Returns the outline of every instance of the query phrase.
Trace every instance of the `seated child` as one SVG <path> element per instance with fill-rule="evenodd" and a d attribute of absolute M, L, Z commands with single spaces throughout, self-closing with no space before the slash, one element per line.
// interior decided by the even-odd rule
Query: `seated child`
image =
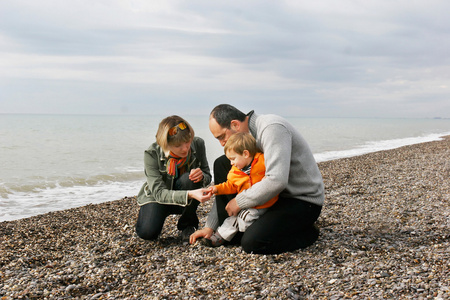
<path fill-rule="evenodd" d="M 248 133 L 234 133 L 228 140 L 224 147 L 224 152 L 231 163 L 232 167 L 227 176 L 227 181 L 210 187 L 209 191 L 216 195 L 231 194 L 237 194 L 250 187 L 264 178 L 265 174 L 264 154 L 258 149 L 255 138 Z M 200 243 L 213 247 L 217 247 L 232 239 L 238 231 L 243 232 L 256 220 L 267 211 L 268 207 L 272 206 L 277 201 L 278 195 L 264 204 L 253 208 L 243 209 L 235 216 L 229 216 L 209 239 L 203 238 Z"/>

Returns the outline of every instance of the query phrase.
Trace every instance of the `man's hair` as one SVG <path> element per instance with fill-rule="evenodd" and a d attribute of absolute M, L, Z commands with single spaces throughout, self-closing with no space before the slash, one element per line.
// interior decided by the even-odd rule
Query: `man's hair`
<path fill-rule="evenodd" d="M 220 104 L 213 109 L 210 115 L 210 118 L 214 118 L 219 125 L 223 128 L 225 128 L 230 129 L 232 120 L 237 120 L 241 122 L 245 121 L 246 117 L 246 114 L 245 114 L 233 106 L 228 104 Z"/>
<path fill-rule="evenodd" d="M 227 151 L 232 150 L 237 153 L 237 154 L 242 155 L 244 151 L 245 150 L 249 151 L 250 156 L 254 157 L 256 153 L 261 152 L 256 143 L 255 139 L 251 134 L 242 132 L 238 132 L 234 134 L 230 136 L 230 137 L 227 141 L 224 147 L 224 152 L 227 153 Z"/>

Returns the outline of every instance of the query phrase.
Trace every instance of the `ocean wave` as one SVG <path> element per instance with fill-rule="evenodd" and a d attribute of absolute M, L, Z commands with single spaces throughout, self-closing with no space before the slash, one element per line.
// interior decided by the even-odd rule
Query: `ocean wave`
<path fill-rule="evenodd" d="M 4 199 L 8 199 L 10 195 L 19 193 L 23 195 L 30 194 L 35 195 L 47 190 L 76 187 L 82 188 L 83 187 L 89 187 L 106 186 L 110 184 L 114 184 L 117 182 L 131 182 L 140 180 L 143 182 L 145 179 L 143 171 L 129 170 L 131 171 L 120 173 L 120 172 L 109 174 L 100 174 L 86 177 L 82 176 L 46 178 L 48 177 L 31 177 L 28 184 L 24 184 L 21 182 L 10 182 L 12 183 L 5 182 L 0 185 L 0 197 Z"/>
<path fill-rule="evenodd" d="M 41 189 L 35 188 L 32 193 L 21 191 L 7 194 L 7 198 L 1 200 L 0 222 L 5 221 L 19 219 L 52 211 L 63 210 L 90 204 L 94 204 L 117 200 L 127 197 L 131 197 L 136 195 L 144 181 L 140 180 L 136 181 L 116 181 L 104 182 L 93 185 L 75 185 L 68 187 L 60 185 Z"/>
<path fill-rule="evenodd" d="M 398 148 L 404 146 L 427 142 L 441 140 L 443 136 L 450 135 L 450 132 L 445 132 L 443 133 L 435 133 L 417 137 L 411 137 L 396 139 L 385 140 L 375 141 L 370 141 L 359 147 L 346 150 L 334 151 L 328 151 L 320 153 L 314 154 L 314 156 L 317 162 L 320 162 L 349 157 L 352 157 L 374 152 L 378 151 L 387 150 Z"/>

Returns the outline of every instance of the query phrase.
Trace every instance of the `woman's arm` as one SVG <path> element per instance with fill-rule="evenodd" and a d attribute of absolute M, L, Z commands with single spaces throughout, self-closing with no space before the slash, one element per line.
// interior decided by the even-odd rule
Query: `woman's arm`
<path fill-rule="evenodd" d="M 144 157 L 145 173 L 147 181 L 147 184 L 145 188 L 145 194 L 154 198 L 154 201 L 164 204 L 176 204 L 186 206 L 189 202 L 187 191 L 179 190 L 172 190 L 167 187 L 163 179 L 163 176 L 160 171 L 158 162 L 161 158 L 159 156 L 157 151 L 146 151 Z"/>

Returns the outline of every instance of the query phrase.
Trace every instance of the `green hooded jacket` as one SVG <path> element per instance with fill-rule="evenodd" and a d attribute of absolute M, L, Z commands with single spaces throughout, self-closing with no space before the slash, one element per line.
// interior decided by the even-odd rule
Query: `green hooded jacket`
<path fill-rule="evenodd" d="M 186 206 L 189 202 L 187 190 L 173 190 L 174 181 L 174 177 L 167 174 L 166 164 L 168 160 L 162 149 L 157 143 L 153 143 L 144 153 L 144 157 L 145 173 L 147 180 L 140 190 L 137 197 L 137 201 L 140 206 L 153 202 L 164 204 L 172 204 Z M 189 172 L 193 169 L 200 168 L 203 173 L 203 186 L 205 187 L 210 183 L 212 178 L 206 156 L 206 150 L 204 140 L 199 137 L 194 137 L 191 146 L 191 156 L 186 171 Z"/>

